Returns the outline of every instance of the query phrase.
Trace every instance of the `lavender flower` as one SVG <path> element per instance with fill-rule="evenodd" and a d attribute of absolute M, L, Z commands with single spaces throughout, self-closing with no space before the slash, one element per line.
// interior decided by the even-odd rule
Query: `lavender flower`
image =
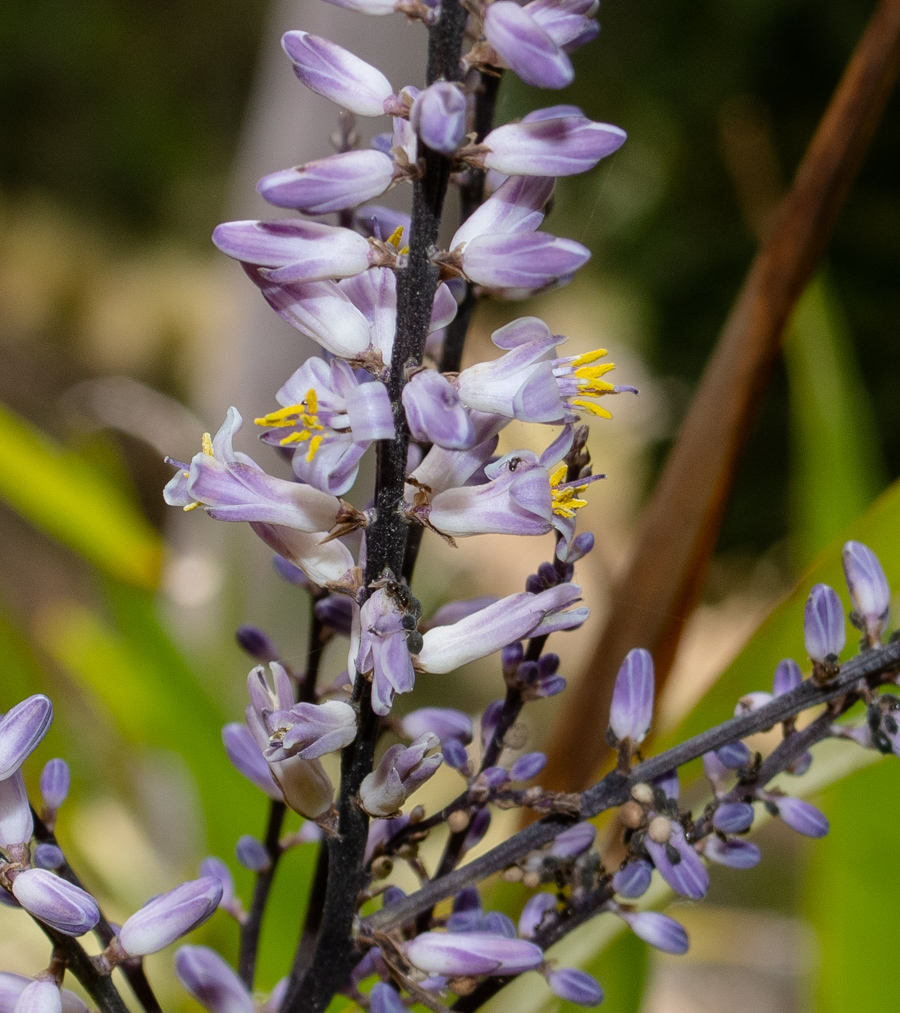
<path fill-rule="evenodd" d="M 683 955 L 690 948 L 687 934 L 683 927 L 672 918 L 654 911 L 632 912 L 619 908 L 616 913 L 625 920 L 634 934 L 650 945 L 665 952 L 677 955 Z"/>
<path fill-rule="evenodd" d="M 408 747 L 399 744 L 389 747 L 376 767 L 363 781 L 360 787 L 359 795 L 361 807 L 373 817 L 391 817 L 395 815 L 404 801 L 424 783 L 439 767 L 443 758 L 437 750 L 440 744 L 436 736 L 427 732 Z"/>
<path fill-rule="evenodd" d="M 46 870 L 33 868 L 20 871 L 12 882 L 12 893 L 19 904 L 35 917 L 65 935 L 79 936 L 91 930 L 97 923 L 100 916 L 97 904 L 91 896 L 80 888 Z"/>
<path fill-rule="evenodd" d="M 217 908 L 223 893 L 222 884 L 218 878 L 204 877 L 180 885 L 172 890 L 151 900 L 124 922 L 118 934 L 118 941 L 124 953 L 131 957 L 143 956 L 160 950 L 207 920 Z"/>
<path fill-rule="evenodd" d="M 654 691 L 654 669 L 652 656 L 645 649 L 633 649 L 627 655 L 618 672 L 613 692 L 610 714 L 610 727 L 619 741 L 627 740 L 636 746 L 642 742 L 649 730 L 652 718 Z"/>
<path fill-rule="evenodd" d="M 254 1000 L 241 980 L 228 963 L 216 951 L 204 946 L 181 946 L 175 955 L 175 971 L 182 985 L 209 1013 L 255 1013 Z"/>
<path fill-rule="evenodd" d="M 18 1001 L 23 992 L 30 986 L 35 983 L 33 979 L 17 974 L 6 972 L 0 972 L 0 1013 L 14 1013 Z M 88 1008 L 84 1001 L 75 993 L 67 989 L 59 989 L 62 1007 L 62 1013 L 88 1013 Z"/>
<path fill-rule="evenodd" d="M 603 990 L 597 981 L 590 975 L 583 971 L 571 968 L 552 970 L 547 973 L 547 981 L 554 995 L 566 1001 L 587 1007 L 593 1007 L 598 1005 L 603 1001 L 604 995 Z"/>
<path fill-rule="evenodd" d="M 542 752 L 531 752 L 522 755 L 514 762 L 509 772 L 510 781 L 528 781 L 539 775 L 546 765 L 547 757 Z"/>
<path fill-rule="evenodd" d="M 50 700 L 41 693 L 29 697 L 12 708 L 0 718 L 0 781 L 12 776 L 43 739 L 52 720 L 53 710 Z"/>
<path fill-rule="evenodd" d="M 15 848 L 19 849 L 30 840 L 33 832 L 33 823 L 30 805 L 21 772 L 17 770 L 12 776 L 0 781 L 0 847 L 9 850 Z"/>
<path fill-rule="evenodd" d="M 381 195 L 391 186 L 395 178 L 395 164 L 389 156 L 373 149 L 344 152 L 265 176 L 258 182 L 257 191 L 270 203 L 281 208 L 292 208 L 310 215 L 320 215 L 349 208 Z"/>
<path fill-rule="evenodd" d="M 408 960 L 419 969 L 428 973 L 452 976 L 500 975 L 517 974 L 537 967 L 543 962 L 543 953 L 539 947 L 528 941 L 482 932 L 450 933 L 426 932 L 417 936 L 405 945 Z"/>
<path fill-rule="evenodd" d="M 435 707 L 424 707 L 411 712 L 402 718 L 400 727 L 404 735 L 411 739 L 418 738 L 422 735 L 429 732 L 437 736 L 443 746 L 449 741 L 455 740 L 463 744 L 471 743 L 473 735 L 473 727 L 471 718 L 463 712 L 449 708 Z"/>
<path fill-rule="evenodd" d="M 339 750 L 350 744 L 357 735 L 357 714 L 350 705 L 341 701 L 327 701 L 321 704 L 296 703 L 288 711 L 278 710 L 266 715 L 266 725 L 270 735 L 269 746 L 263 754 L 270 761 L 284 760 L 292 756 L 298 756 L 304 759 L 314 759 Z"/>
<path fill-rule="evenodd" d="M 860 542 L 849 541 L 844 545 L 842 555 L 843 567 L 856 622 L 865 632 L 870 647 L 879 643 L 889 621 L 890 605 L 890 588 L 878 558 L 869 548 Z"/>
<path fill-rule="evenodd" d="M 374 984 L 369 994 L 369 1007 L 370 1013 L 406 1013 L 406 1008 L 395 989 L 389 985 L 379 981 Z"/>
<path fill-rule="evenodd" d="M 271 798 L 281 800 L 281 792 L 274 779 L 261 749 L 249 728 L 241 723 L 230 723 L 223 728 L 222 735 L 226 753 L 233 766 L 245 777 Z"/>
<path fill-rule="evenodd" d="M 846 642 L 846 631 L 842 604 L 836 592 L 830 586 L 820 583 L 813 587 L 805 606 L 804 617 L 804 641 L 807 652 L 812 660 L 822 665 L 829 665 L 835 662 Z"/>
<path fill-rule="evenodd" d="M 499 0 L 488 7 L 484 19 L 485 38 L 504 62 L 526 83 L 534 86 L 558 89 L 565 87 L 574 80 L 574 71 L 569 58 L 532 16 L 530 11 L 509 0 Z"/>

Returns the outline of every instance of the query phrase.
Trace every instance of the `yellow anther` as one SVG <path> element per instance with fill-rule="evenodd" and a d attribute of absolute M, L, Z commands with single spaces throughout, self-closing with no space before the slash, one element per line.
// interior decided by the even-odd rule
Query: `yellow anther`
<path fill-rule="evenodd" d="M 590 414 L 603 418 L 612 418 L 612 413 L 600 406 L 582 398 L 571 399 L 572 405 Z"/>
<path fill-rule="evenodd" d="M 183 512 L 189 512 L 201 506 L 201 502 L 193 502 L 183 507 Z"/>
<path fill-rule="evenodd" d="M 314 388 L 310 388 L 307 392 L 306 398 L 304 402 L 308 413 L 312 415 L 317 415 L 317 395 Z"/>
<path fill-rule="evenodd" d="M 587 366 L 581 367 L 573 371 L 573 375 L 580 380 L 587 380 L 593 382 L 598 382 L 601 377 L 615 368 L 614 364 L 610 363 L 605 363 L 598 366 Z"/>
<path fill-rule="evenodd" d="M 403 233 L 403 226 L 398 226 L 387 239 L 387 242 L 395 246 L 399 251 Z"/>
<path fill-rule="evenodd" d="M 311 462 L 323 439 L 322 435 L 317 435 L 311 438 L 308 451 L 306 457 L 307 462 Z"/>
<path fill-rule="evenodd" d="M 210 433 L 204 433 L 201 440 L 202 450 L 205 455 L 212 457 L 214 457 L 213 443 Z"/>
<path fill-rule="evenodd" d="M 607 349 L 596 349 L 576 357 L 572 361 L 572 365 L 577 368 L 597 360 L 608 354 Z M 609 365 L 609 369 L 614 368 L 613 365 Z"/>
<path fill-rule="evenodd" d="M 294 432 L 279 440 L 279 445 L 286 446 L 305 441 L 311 439 L 311 434 L 307 429 L 299 432 Z"/>
<path fill-rule="evenodd" d="M 556 487 L 565 480 L 568 469 L 567 465 L 563 462 L 550 474 L 550 483 L 552 487 Z"/>
<path fill-rule="evenodd" d="M 550 479 L 553 513 L 561 517 L 572 518 L 577 510 L 587 505 L 587 500 L 577 498 L 577 494 L 582 492 L 587 488 L 587 484 L 567 486 L 563 488 L 558 488 L 565 480 L 568 470 L 567 465 L 563 462 L 550 474 Z"/>

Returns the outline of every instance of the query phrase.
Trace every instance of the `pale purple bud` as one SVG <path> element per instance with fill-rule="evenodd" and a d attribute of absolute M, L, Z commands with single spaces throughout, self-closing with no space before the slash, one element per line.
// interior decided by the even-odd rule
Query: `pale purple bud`
<path fill-rule="evenodd" d="M 543 953 L 538 946 L 525 940 L 512 939 L 486 932 L 453 933 L 425 932 L 406 944 L 406 956 L 413 965 L 428 973 L 454 977 L 480 975 L 514 975 L 538 967 L 543 961 Z"/>
<path fill-rule="evenodd" d="M 685 838 L 683 828 L 677 823 L 673 823 L 672 833 L 667 843 L 659 844 L 646 835 L 643 843 L 655 866 L 665 880 L 674 891 L 693 900 L 701 900 L 705 895 L 709 886 L 709 875 L 695 849 Z"/>
<path fill-rule="evenodd" d="M 458 739 L 449 739 L 442 743 L 442 751 L 445 763 L 452 768 L 458 770 L 464 770 L 468 762 L 468 753 L 464 745 Z"/>
<path fill-rule="evenodd" d="M 202 946 L 181 946 L 175 955 L 175 968 L 177 976 L 184 987 L 209 1013 L 254 1013 L 255 1008 L 252 996 L 231 966 L 215 950 Z"/>
<path fill-rule="evenodd" d="M 785 772 L 794 776 L 801 776 L 807 772 L 812 763 L 813 759 L 812 753 L 808 750 L 802 753 L 785 768 Z"/>
<path fill-rule="evenodd" d="M 440 747 L 439 739 L 433 733 L 424 733 L 408 748 L 399 744 L 389 747 L 374 770 L 364 778 L 359 790 L 360 805 L 370 816 L 389 817 L 394 815 L 406 799 L 433 775 L 442 762 L 442 754 L 434 751 Z"/>
<path fill-rule="evenodd" d="M 394 93 L 390 83 L 380 71 L 333 42 L 301 31 L 289 31 L 282 37 L 282 46 L 292 63 L 297 78 L 314 92 L 359 115 L 368 117 L 384 115 L 384 102 Z"/>
<path fill-rule="evenodd" d="M 755 867 L 759 863 L 761 856 L 760 850 L 757 845 L 749 841 L 736 839 L 723 840 L 717 836 L 713 835 L 705 839 L 703 847 L 705 856 L 710 860 L 718 864 L 737 869 L 744 870 Z"/>
<path fill-rule="evenodd" d="M 865 545 L 856 541 L 849 541 L 844 545 L 842 555 L 844 572 L 853 608 L 860 620 L 872 644 L 879 643 L 889 620 L 890 590 L 884 571 L 876 555 Z"/>
<path fill-rule="evenodd" d="M 547 761 L 545 754 L 538 752 L 531 752 L 522 755 L 515 761 L 510 769 L 509 776 L 512 781 L 527 781 L 539 775 L 546 765 Z"/>
<path fill-rule="evenodd" d="M 773 678 L 773 696 L 778 696 L 791 691 L 802 683 L 802 674 L 799 666 L 794 659 L 786 658 L 779 662 L 775 670 Z"/>
<path fill-rule="evenodd" d="M 35 866 L 42 869 L 53 871 L 61 868 L 65 863 L 65 857 L 61 849 L 56 845 L 46 842 L 41 842 L 36 845 L 34 849 L 33 861 Z"/>
<path fill-rule="evenodd" d="M 34 980 L 21 993 L 15 1006 L 14 1013 L 62 1013 L 62 999 L 59 986 L 51 980 Z"/>
<path fill-rule="evenodd" d="M 752 756 L 750 749 L 741 741 L 730 742 L 716 750 L 717 759 L 727 768 L 731 770 L 736 770 L 746 766 L 750 763 Z"/>
<path fill-rule="evenodd" d="M 394 163 L 390 156 L 370 148 L 344 152 L 265 176 L 257 183 L 257 190 L 269 203 L 282 208 L 292 208 L 309 215 L 319 215 L 342 210 L 361 204 L 384 193 L 392 184 L 394 173 Z"/>
<path fill-rule="evenodd" d="M 408 1013 L 396 990 L 386 983 L 379 981 L 372 988 L 369 994 L 369 1013 Z"/>
<path fill-rule="evenodd" d="M 571 968 L 564 968 L 551 971 L 547 974 L 547 981 L 551 990 L 557 997 L 584 1007 L 593 1007 L 598 1005 L 603 1001 L 604 993 L 602 988 L 595 978 L 583 971 Z"/>
<path fill-rule="evenodd" d="M 511 0 L 498 0 L 488 6 L 484 19 L 484 32 L 487 40 L 500 56 L 524 82 L 539 87 L 559 89 L 567 86 L 574 78 L 574 71 L 570 60 L 549 35 L 525 10 Z"/>
<path fill-rule="evenodd" d="M 835 590 L 827 585 L 819 583 L 812 588 L 804 610 L 804 640 L 807 653 L 812 660 L 824 664 L 828 663 L 828 659 L 838 657 L 846 642 L 845 620 L 841 601 Z"/>
<path fill-rule="evenodd" d="M 620 667 L 615 682 L 610 712 L 610 727 L 618 740 L 628 739 L 635 745 L 640 744 L 646 736 L 652 720 L 654 692 L 654 668 L 652 656 L 646 649 L 637 648 L 630 651 Z"/>
<path fill-rule="evenodd" d="M 615 892 L 621 896 L 630 899 L 641 897 L 649 888 L 652 877 L 652 866 L 648 862 L 641 860 L 637 860 L 629 862 L 613 876 L 612 885 Z"/>
<path fill-rule="evenodd" d="M 485 768 L 480 775 L 479 780 L 485 784 L 490 788 L 494 789 L 502 786 L 510 780 L 508 771 L 502 766 L 495 765 Z"/>
<path fill-rule="evenodd" d="M 483 917 L 481 927 L 483 931 L 492 933 L 512 939 L 518 938 L 515 925 L 509 916 L 497 911 L 489 911 Z"/>
<path fill-rule="evenodd" d="M 482 745 L 485 749 L 492 739 L 501 715 L 503 708 L 503 700 L 495 700 L 490 703 L 483 712 L 480 725 Z"/>
<path fill-rule="evenodd" d="M 53 758 L 46 763 L 40 775 L 40 790 L 45 806 L 50 810 L 58 810 L 67 798 L 70 787 L 71 779 L 69 767 L 65 760 L 58 758 Z"/>
<path fill-rule="evenodd" d="M 756 691 L 744 695 L 739 700 L 735 708 L 735 717 L 751 713 L 766 705 L 771 702 L 773 698 L 772 694 L 762 691 Z"/>
<path fill-rule="evenodd" d="M 0 718 L 0 781 L 10 777 L 21 765 L 43 739 L 52 721 L 53 711 L 51 701 L 41 693 L 29 697 L 15 706 Z"/>
<path fill-rule="evenodd" d="M 823 813 L 810 803 L 804 800 L 792 797 L 767 794 L 765 798 L 766 806 L 773 814 L 779 817 L 793 829 L 802 835 L 814 838 L 820 838 L 826 836 L 830 828 L 829 822 Z"/>
<path fill-rule="evenodd" d="M 222 885 L 218 878 L 203 877 L 182 884 L 170 891 L 151 900 L 124 922 L 118 934 L 119 941 L 124 951 L 131 956 L 142 956 L 157 952 L 206 921 L 217 908 L 223 893 Z"/>
<path fill-rule="evenodd" d="M 534 687 L 530 690 L 529 695 L 535 698 L 548 698 L 558 694 L 565 689 L 567 684 L 565 678 L 558 676 L 550 676 L 545 679 L 543 679 Z"/>
<path fill-rule="evenodd" d="M 477 811 L 473 817 L 468 829 L 463 845 L 463 853 L 468 852 L 478 844 L 484 837 L 490 827 L 491 819 L 491 814 L 488 808 L 482 808 Z"/>
<path fill-rule="evenodd" d="M 745 803 L 727 803 L 718 807 L 713 814 L 712 821 L 714 827 L 721 832 L 730 834 L 743 832 L 749 829 L 754 819 L 754 811 L 752 805 Z"/>
<path fill-rule="evenodd" d="M 96 902 L 86 891 L 45 870 L 32 868 L 19 872 L 12 884 L 12 892 L 19 904 L 35 917 L 66 935 L 79 936 L 91 930 L 98 922 L 100 915 Z"/>
<path fill-rule="evenodd" d="M 282 793 L 274 780 L 269 766 L 264 757 L 260 748 L 248 727 L 242 723 L 235 722 L 224 726 L 222 730 L 222 737 L 228 759 L 239 772 L 273 800 L 282 801 Z"/>
<path fill-rule="evenodd" d="M 491 150 L 484 156 L 484 165 L 509 175 L 566 176 L 582 173 L 594 167 L 599 160 L 617 150 L 625 142 L 626 134 L 620 128 L 607 124 L 594 122 L 582 115 L 571 115 L 556 118 L 542 119 L 504 125 L 490 132 L 482 143 Z"/>
<path fill-rule="evenodd" d="M 475 236 L 463 250 L 461 263 L 463 272 L 471 281 L 491 289 L 541 289 L 573 274 L 590 259 L 590 251 L 578 242 L 538 232 L 533 233 L 491 234 Z M 496 0 L 504 5 L 511 0 Z"/>
<path fill-rule="evenodd" d="M 710 751 L 703 755 L 703 765 L 704 771 L 716 792 L 721 792 L 731 777 L 731 770 L 722 762 L 714 751 Z"/>
<path fill-rule="evenodd" d="M 13 846 L 27 843 L 31 838 L 33 831 L 33 822 L 30 805 L 21 772 L 17 770 L 12 776 L 0 781 L 0 847 L 7 849 Z"/>
<path fill-rule="evenodd" d="M 667 798 L 678 802 L 680 795 L 680 783 L 677 770 L 672 769 L 652 779 L 651 785 L 660 789 Z"/>
<path fill-rule="evenodd" d="M 690 948 L 687 934 L 683 927 L 672 918 L 654 911 L 634 912 L 618 911 L 637 937 L 650 945 L 665 952 L 677 955 L 683 955 Z"/>
<path fill-rule="evenodd" d="M 434 733 L 443 745 L 449 740 L 456 740 L 464 744 L 471 743 L 473 735 L 473 728 L 471 718 L 462 712 L 451 708 L 425 707 L 414 711 L 403 717 L 400 726 L 403 734 L 410 739 L 416 739 L 428 732 Z"/>
<path fill-rule="evenodd" d="M 537 931 L 548 912 L 557 910 L 557 901 L 555 895 L 545 892 L 541 892 L 532 896 L 523 907 L 518 923 L 518 933 L 523 938 L 530 939 Z"/>
<path fill-rule="evenodd" d="M 27 987 L 35 983 L 33 979 L 17 974 L 0 972 L 0 1013 L 14 1013 L 19 998 Z M 67 989 L 60 989 L 62 1013 L 88 1013 L 88 1007 L 78 995 Z"/>
<path fill-rule="evenodd" d="M 316 602 L 314 608 L 317 619 L 331 632 L 350 637 L 352 629 L 352 612 L 353 606 L 350 598 L 346 595 L 332 594 Z"/>
<path fill-rule="evenodd" d="M 566 562 L 571 563 L 575 563 L 592 551 L 595 541 L 594 533 L 588 532 L 582 532 L 570 541 L 566 557 Z"/>
<path fill-rule="evenodd" d="M 462 404 L 457 391 L 442 374 L 435 370 L 425 369 L 415 374 L 403 389 L 402 400 L 411 435 L 416 439 L 453 450 L 469 449 L 475 441 L 475 432 L 468 413 Z"/>
<path fill-rule="evenodd" d="M 235 896 L 235 887 L 233 877 L 226 863 L 217 857 L 209 856 L 200 862 L 199 871 L 201 877 L 213 878 L 218 880 L 222 888 L 222 896 L 220 902 L 221 907 L 226 908 L 230 906 Z"/>
<path fill-rule="evenodd" d="M 235 856 L 240 865 L 252 872 L 261 873 L 267 870 L 271 865 L 271 857 L 262 842 L 252 835 L 244 834 L 237 840 L 235 847 Z"/>
<path fill-rule="evenodd" d="M 278 651 L 270 637 L 263 631 L 257 627 L 250 625 L 241 625 L 236 631 L 236 639 L 239 646 L 249 655 L 256 660 L 265 663 L 279 660 L 280 656 Z"/>
<path fill-rule="evenodd" d="M 465 137 L 467 128 L 467 103 L 465 95 L 458 85 L 447 81 L 439 81 L 422 91 L 415 100 L 410 111 L 410 122 L 422 141 L 431 149 L 449 157 L 455 154 Z"/>
<path fill-rule="evenodd" d="M 582 822 L 574 825 L 556 836 L 550 849 L 550 854 L 559 857 L 577 857 L 589 849 L 596 838 L 597 829 L 592 823 Z"/>

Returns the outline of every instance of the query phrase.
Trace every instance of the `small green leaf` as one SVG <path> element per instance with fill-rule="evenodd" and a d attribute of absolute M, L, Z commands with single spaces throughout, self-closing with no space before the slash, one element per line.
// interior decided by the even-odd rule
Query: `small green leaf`
<path fill-rule="evenodd" d="M 130 500 L 113 484 L 76 454 L 0 404 L 0 498 L 31 524 L 84 557 L 105 573 L 130 584 L 148 588 L 155 587 L 158 581 L 161 556 L 161 543 L 156 533 Z"/>

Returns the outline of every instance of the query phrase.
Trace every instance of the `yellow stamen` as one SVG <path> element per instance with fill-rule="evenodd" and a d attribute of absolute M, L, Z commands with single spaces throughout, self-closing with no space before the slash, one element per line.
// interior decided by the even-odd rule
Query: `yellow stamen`
<path fill-rule="evenodd" d="M 210 433 L 204 433 L 201 441 L 203 454 L 214 458 L 214 453 L 212 439 Z"/>
<path fill-rule="evenodd" d="M 403 233 L 403 226 L 398 226 L 387 239 L 387 242 L 395 246 L 399 251 Z"/>
<path fill-rule="evenodd" d="M 573 358 L 572 365 L 577 368 L 597 360 L 608 354 L 607 349 L 596 349 Z M 614 368 L 611 364 L 608 369 Z"/>
<path fill-rule="evenodd" d="M 572 518 L 577 510 L 587 505 L 587 500 L 577 498 L 577 494 L 582 492 L 587 488 L 587 484 L 557 488 L 565 481 L 568 469 L 565 463 L 561 463 L 550 476 L 552 503 L 553 513 L 564 518 Z"/>
<path fill-rule="evenodd" d="M 322 435 L 317 435 L 312 437 L 306 457 L 307 462 L 311 462 L 323 439 Z"/>
<path fill-rule="evenodd" d="M 279 440 L 279 445 L 285 446 L 306 441 L 311 438 L 311 432 L 304 430 L 300 432 L 294 432 Z"/>
<path fill-rule="evenodd" d="M 590 414 L 603 418 L 612 418 L 612 413 L 602 407 L 582 398 L 576 398 L 571 400 L 572 405 Z"/>
<path fill-rule="evenodd" d="M 201 506 L 201 502 L 193 502 L 183 507 L 183 512 L 189 512 Z"/>

